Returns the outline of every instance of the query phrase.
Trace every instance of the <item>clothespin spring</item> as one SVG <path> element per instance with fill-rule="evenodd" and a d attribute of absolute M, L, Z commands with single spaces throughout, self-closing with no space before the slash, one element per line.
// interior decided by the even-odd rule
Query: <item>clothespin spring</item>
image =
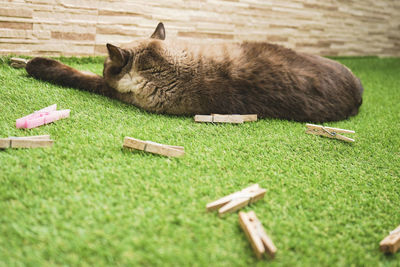
<path fill-rule="evenodd" d="M 337 133 L 336 132 L 332 132 L 328 131 L 325 127 L 321 127 L 323 128 L 321 129 L 330 135 L 334 137 L 334 135 L 335 137 Z"/>

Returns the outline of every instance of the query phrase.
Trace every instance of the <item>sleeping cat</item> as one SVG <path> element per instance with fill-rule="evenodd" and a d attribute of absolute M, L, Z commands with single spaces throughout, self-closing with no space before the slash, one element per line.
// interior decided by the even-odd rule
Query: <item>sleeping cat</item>
<path fill-rule="evenodd" d="M 257 114 L 261 118 L 276 118 L 307 122 L 320 122 L 341 120 L 357 114 L 362 101 L 363 88 L 359 79 L 346 67 L 332 60 L 291 50 L 280 46 L 263 42 L 244 42 L 240 44 L 225 43 L 217 44 L 199 44 L 180 41 L 167 41 L 163 23 L 159 23 L 151 37 L 133 42 L 119 47 L 107 43 L 108 56 L 104 64 L 103 77 L 73 69 L 55 60 L 39 57 L 31 59 L 26 67 L 27 72 L 35 78 L 108 96 L 136 106 L 151 112 L 179 115 L 212 114 Z"/>

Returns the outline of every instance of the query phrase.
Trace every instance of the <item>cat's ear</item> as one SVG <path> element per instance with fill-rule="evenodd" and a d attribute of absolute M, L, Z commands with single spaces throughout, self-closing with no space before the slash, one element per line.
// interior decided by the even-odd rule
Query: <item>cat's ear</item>
<path fill-rule="evenodd" d="M 154 32 L 151 36 L 150 38 L 162 40 L 165 40 L 166 34 L 165 35 L 165 30 L 164 26 L 162 22 L 160 22 L 157 26 Z"/>
<path fill-rule="evenodd" d="M 125 50 L 111 44 L 107 43 L 107 48 L 109 56 L 112 62 L 117 66 L 124 66 L 127 60 L 128 54 Z"/>

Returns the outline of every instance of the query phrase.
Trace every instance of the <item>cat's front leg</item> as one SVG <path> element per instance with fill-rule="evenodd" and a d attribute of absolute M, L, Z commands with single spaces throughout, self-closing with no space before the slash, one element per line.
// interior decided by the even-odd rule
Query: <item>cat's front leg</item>
<path fill-rule="evenodd" d="M 47 81 L 60 85 L 74 88 L 108 96 L 112 97 L 114 90 L 107 85 L 102 77 L 93 73 L 84 71 L 80 71 L 72 68 L 58 61 L 52 59 L 41 57 L 37 57 L 27 62 L 26 69 L 28 74 L 35 78 L 40 80 Z"/>

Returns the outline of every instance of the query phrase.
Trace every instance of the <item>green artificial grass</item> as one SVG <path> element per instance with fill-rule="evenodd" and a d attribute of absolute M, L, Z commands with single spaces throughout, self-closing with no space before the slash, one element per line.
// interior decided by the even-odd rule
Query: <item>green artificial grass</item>
<path fill-rule="evenodd" d="M 53 148 L 0 150 L 0 266 L 49 266 L 57 265 L 108 266 L 118 265 L 205 266 L 244 266 L 248 265 L 291 266 L 395 266 L 400 264 L 400 253 L 386 256 L 379 251 L 379 242 L 400 223 L 400 58 L 339 58 L 360 77 L 365 88 L 364 101 L 359 115 L 348 120 L 324 125 L 356 131 L 354 144 L 305 134 L 305 123 L 266 119 L 240 125 L 195 124 L 193 118 L 150 114 L 135 107 L 105 97 L 54 85 L 28 77 L 25 70 L 9 68 L 7 56 L 0 59 L 0 137 L 50 134 L 55 141 Z M 238 222 L 237 212 L 221 218 L 204 210 L 207 203 L 248 186 L 256 182 L 268 190 L 264 199 L 242 210 L 254 210 L 278 249 L 275 260 L 257 260 Z M 70 118 L 29 130 L 15 129 L 15 119 L 55 103 L 62 109 L 72 109 Z M 186 155 L 182 158 L 170 158 L 122 149 L 122 143 L 125 136 L 185 147 Z M 102 58 L 71 59 L 63 58 L 63 62 L 82 70 L 102 73 Z"/>

